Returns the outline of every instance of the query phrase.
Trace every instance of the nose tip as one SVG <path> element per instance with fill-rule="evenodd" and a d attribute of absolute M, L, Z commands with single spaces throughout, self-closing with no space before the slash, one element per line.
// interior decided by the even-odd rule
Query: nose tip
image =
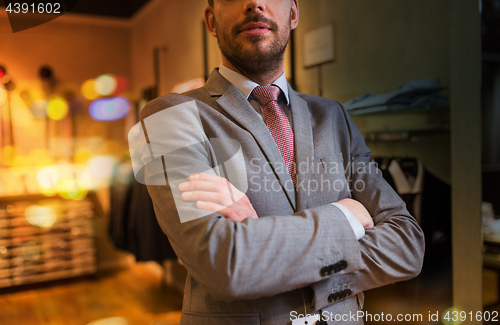
<path fill-rule="evenodd" d="M 263 12 L 264 10 L 263 6 L 257 1 L 251 1 L 247 4 L 246 8 L 246 12 L 248 13 L 257 12 Z"/>

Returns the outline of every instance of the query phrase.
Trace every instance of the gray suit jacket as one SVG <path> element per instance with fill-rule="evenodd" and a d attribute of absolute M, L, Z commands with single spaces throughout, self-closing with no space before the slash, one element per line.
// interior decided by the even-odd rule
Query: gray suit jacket
<path fill-rule="evenodd" d="M 186 128 L 172 129 L 172 123 L 161 120 L 161 112 L 180 104 L 195 100 L 206 139 L 236 139 L 243 154 L 248 182 L 247 195 L 260 218 L 233 222 L 215 213 L 181 224 L 179 217 L 181 211 L 196 211 L 194 204 L 187 203 L 181 207 L 175 204 L 178 180 L 187 177 L 190 173 L 204 171 L 219 165 L 212 141 L 206 141 L 161 157 L 163 168 L 153 168 L 145 173 L 150 184 L 162 184 L 157 180 L 168 178 L 167 185 L 148 185 L 159 223 L 188 271 L 181 324 L 239 324 L 290 324 L 294 315 L 322 311 L 330 315 L 356 313 L 363 305 L 363 291 L 414 277 L 420 272 L 424 250 L 423 234 L 415 220 L 407 211 L 404 203 L 386 182 L 370 157 L 371 153 L 362 136 L 342 106 L 337 102 L 314 96 L 296 93 L 290 88 L 290 96 L 298 171 L 297 191 L 287 185 L 291 180 L 277 146 L 263 121 L 237 89 L 214 70 L 205 86 L 182 95 L 172 94 L 155 99 L 146 106 L 141 115 L 143 126 L 154 120 L 157 125 L 170 125 L 164 137 L 148 136 L 149 147 L 161 147 L 162 142 L 173 137 L 189 137 L 191 131 Z M 374 218 L 375 228 L 366 231 L 366 236 L 358 242 L 344 214 L 330 203 L 350 197 L 361 202 Z M 351 319 L 343 324 L 362 324 L 362 319 Z"/>

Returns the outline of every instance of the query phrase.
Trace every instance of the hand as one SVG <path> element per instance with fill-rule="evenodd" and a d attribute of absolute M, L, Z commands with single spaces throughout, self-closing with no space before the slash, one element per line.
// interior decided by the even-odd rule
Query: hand
<path fill-rule="evenodd" d="M 186 201 L 196 201 L 196 205 L 198 209 L 206 210 L 219 213 L 225 217 L 233 221 L 242 221 L 248 218 L 259 219 L 247 196 L 236 188 L 225 178 L 205 173 L 193 174 L 189 176 L 189 181 L 180 184 L 178 189 L 182 192 L 182 199 Z"/>
<path fill-rule="evenodd" d="M 371 216 L 365 207 L 361 203 L 357 201 L 352 199 L 346 198 L 337 202 L 348 209 L 356 218 L 362 225 L 366 229 L 370 229 L 374 227 L 374 223 Z"/>

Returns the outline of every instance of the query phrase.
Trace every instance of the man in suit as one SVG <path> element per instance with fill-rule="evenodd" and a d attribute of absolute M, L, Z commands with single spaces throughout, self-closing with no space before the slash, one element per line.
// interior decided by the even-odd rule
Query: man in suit
<path fill-rule="evenodd" d="M 422 232 L 400 198 L 384 180 L 370 157 L 371 153 L 362 136 L 341 105 L 335 101 L 295 92 L 287 83 L 283 69 L 285 48 L 291 31 L 297 26 L 299 18 L 298 0 L 210 0 L 204 14 L 207 28 L 218 40 L 222 55 L 221 67 L 213 71 L 205 86 L 181 95 L 171 94 L 151 101 L 142 112 L 141 118 L 144 136 L 145 177 L 159 223 L 188 271 L 181 324 L 307 324 L 342 320 L 342 324 L 362 324 L 363 291 L 415 277 L 421 270 L 424 248 Z M 307 320 L 298 316 L 312 314 Z"/>

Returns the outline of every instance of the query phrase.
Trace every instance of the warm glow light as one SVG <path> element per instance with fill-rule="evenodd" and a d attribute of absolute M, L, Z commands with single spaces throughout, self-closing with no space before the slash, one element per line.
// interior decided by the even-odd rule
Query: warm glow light
<path fill-rule="evenodd" d="M 116 179 L 123 184 L 132 184 L 133 181 L 134 183 L 134 176 L 133 169 L 131 163 L 122 163 L 118 168 L 116 176 Z"/>
<path fill-rule="evenodd" d="M 35 149 L 30 152 L 28 156 L 28 162 L 30 166 L 45 166 L 50 165 L 54 163 L 54 160 L 49 151 L 45 149 Z"/>
<path fill-rule="evenodd" d="M 1 149 L 1 154 L 0 156 L 2 164 L 9 166 L 11 165 L 12 161 L 16 154 L 16 148 L 15 148 L 12 146 L 6 146 Z"/>
<path fill-rule="evenodd" d="M 108 96 L 114 93 L 117 88 L 117 83 L 118 85 L 116 78 L 111 74 L 105 74 L 96 78 L 94 85 L 95 91 L 99 94 L 103 96 Z"/>
<path fill-rule="evenodd" d="M 25 217 L 28 222 L 32 225 L 40 227 L 44 227 L 47 228 L 53 226 L 57 219 L 57 215 L 56 213 L 52 208 L 34 205 L 28 207 L 25 211 Z"/>
<path fill-rule="evenodd" d="M 117 84 L 116 88 L 113 94 L 114 95 L 116 96 L 119 95 L 128 90 L 128 81 L 126 78 L 119 76 L 117 76 L 115 77 Z"/>
<path fill-rule="evenodd" d="M 34 120 L 32 117 L 32 115 L 29 110 L 22 107 L 16 102 L 14 107 L 12 108 L 11 113 L 11 119 L 14 126 L 17 127 L 27 128 L 31 130 L 28 131 L 32 131 L 34 130 L 33 126 L 36 125 Z"/>
<path fill-rule="evenodd" d="M 32 114 L 35 118 L 41 119 L 46 117 L 47 113 L 48 101 L 44 100 L 37 100 L 32 103 L 29 108 Z"/>
<path fill-rule="evenodd" d="M 42 193 L 47 196 L 54 196 L 57 192 L 57 183 L 59 179 L 58 173 L 56 169 L 52 167 L 44 167 L 38 171 L 36 178 L 39 185 Z"/>
<path fill-rule="evenodd" d="M 7 94 L 5 90 L 6 89 L 0 88 L 0 105 L 2 105 L 5 103 L 7 96 Z"/>
<path fill-rule="evenodd" d="M 36 243 L 31 241 L 24 244 L 21 249 L 23 257 L 27 260 L 34 261 L 38 260 L 41 256 L 40 251 L 40 247 Z"/>
<path fill-rule="evenodd" d="M 110 178 L 113 174 L 114 169 L 117 163 L 117 159 L 112 156 L 100 156 L 91 159 L 88 164 L 89 169 L 92 177 L 97 178 Z"/>
<path fill-rule="evenodd" d="M 122 147 L 118 142 L 109 140 L 111 141 L 106 141 L 105 148 L 106 154 L 117 156 L 119 156 L 123 155 L 124 151 Z"/>
<path fill-rule="evenodd" d="M 92 156 L 92 152 L 89 149 L 85 148 L 79 148 L 75 153 L 74 158 L 74 162 L 77 164 L 85 164 L 89 161 Z"/>
<path fill-rule="evenodd" d="M 108 318 L 97 320 L 87 324 L 88 325 L 126 325 L 130 324 L 123 318 L 119 317 L 111 317 L 113 318 Z"/>
<path fill-rule="evenodd" d="M 81 200 L 87 196 L 88 190 L 81 181 L 74 179 L 66 179 L 58 182 L 57 188 L 59 193 L 63 198 L 68 199 Z"/>
<path fill-rule="evenodd" d="M 96 92 L 95 87 L 95 81 L 94 79 L 90 79 L 86 81 L 85 81 L 82 86 L 81 89 L 82 94 L 86 99 L 90 100 L 94 100 L 98 98 L 99 98 L 99 94 Z"/>
<path fill-rule="evenodd" d="M 121 119 L 125 117 L 129 113 L 130 107 L 130 102 L 126 98 L 120 97 L 116 97 L 114 98 L 106 99 L 102 99 L 94 101 L 90 106 L 89 110 L 90 114 L 95 120 L 104 121 L 109 121 Z"/>
<path fill-rule="evenodd" d="M 9 161 L 7 165 L 13 167 L 26 167 L 28 166 L 28 162 L 26 158 L 22 155 L 17 155 L 10 161 Z"/>
<path fill-rule="evenodd" d="M 47 113 L 50 118 L 54 120 L 60 120 L 64 118 L 67 115 L 68 111 L 68 104 L 63 98 L 57 97 L 50 100 L 47 107 Z"/>

